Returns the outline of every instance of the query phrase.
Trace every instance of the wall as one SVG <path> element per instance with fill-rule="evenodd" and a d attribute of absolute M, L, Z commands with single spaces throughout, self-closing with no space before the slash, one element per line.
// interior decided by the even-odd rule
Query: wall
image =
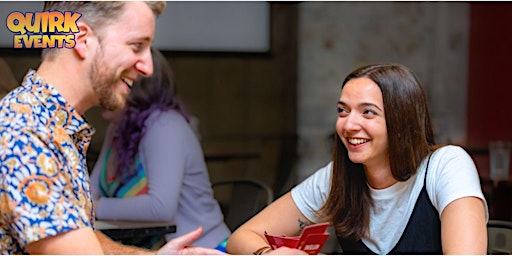
<path fill-rule="evenodd" d="M 213 2 L 185 1 L 168 1 L 166 9 L 159 17 L 156 22 L 155 38 L 152 44 L 162 50 L 173 50 L 188 51 L 192 50 L 213 51 L 237 51 L 256 52 L 265 51 L 270 48 L 269 30 L 270 14 L 270 3 L 261 1 L 231 1 Z M 0 17 L 5 21 L 11 12 L 19 12 L 23 13 L 41 11 L 44 5 L 42 1 L 0 1 Z M 0 47 L 13 47 L 13 34 L 7 26 L 0 26 Z M 20 27 L 15 26 L 13 30 L 17 30 L 23 26 L 23 21 Z"/>
<path fill-rule="evenodd" d="M 468 84 L 468 116 L 467 123 L 468 145 L 473 151 L 479 169 L 484 177 L 488 177 L 489 171 L 489 161 L 487 148 L 489 140 L 512 140 L 512 119 L 508 116 L 512 108 L 510 104 L 512 92 L 512 88 L 509 84 L 510 62 L 512 55 L 512 25 L 510 18 L 512 7 L 511 3 L 471 3 L 471 25 L 469 45 Z"/>
<path fill-rule="evenodd" d="M 188 109 L 198 119 L 201 140 L 212 182 L 229 178 L 253 178 L 264 182 L 277 191 L 283 186 L 290 171 L 294 156 L 296 133 L 296 116 L 297 4 L 289 4 L 271 3 L 271 48 L 269 52 L 262 53 L 242 52 L 206 52 L 164 51 L 176 75 L 178 91 Z M 101 146 L 106 124 L 101 118 L 99 108 L 95 108 L 87 113 L 91 121 L 98 129 L 93 139 L 89 155 L 93 158 Z"/>
<path fill-rule="evenodd" d="M 235 154 L 246 157 L 232 158 L 212 157 L 209 166 L 213 180 L 229 176 L 249 176 L 264 180 L 281 192 L 330 160 L 330 135 L 334 130 L 336 100 L 339 96 L 340 83 L 344 76 L 357 66 L 375 62 L 400 62 L 412 68 L 426 88 L 439 142 L 450 142 L 463 145 L 472 150 L 479 169 L 484 176 L 488 174 L 487 141 L 492 138 L 510 138 L 512 129 L 511 120 L 507 116 L 510 88 L 507 84 L 506 78 L 512 35 L 512 25 L 508 20 L 512 4 L 501 3 L 424 2 L 310 2 L 295 3 L 271 2 L 272 51 L 266 54 L 213 54 L 173 52 L 165 53 L 176 72 L 180 92 L 189 109 L 199 118 L 205 152 L 211 156 Z M 18 79 L 22 78 L 28 68 L 36 68 L 39 62 L 38 52 L 0 49 L 0 55 L 8 61 Z M 100 147 L 104 124 L 94 108 L 89 114 L 100 129 L 93 139 L 92 151 Z M 297 141 L 300 159 L 296 161 L 294 152 Z M 286 180 L 291 169 L 299 174 Z"/>
<path fill-rule="evenodd" d="M 322 2 L 302 2 L 299 9 L 299 49 L 298 110 L 299 162 L 296 168 L 297 175 L 296 182 L 303 179 L 330 160 L 330 144 L 336 118 L 336 104 L 339 97 L 341 82 L 348 73 L 361 65 L 384 62 L 396 62 L 404 64 L 414 71 L 426 89 L 435 128 L 437 142 L 464 144 L 466 139 L 466 104 L 467 62 L 469 22 L 469 7 L 467 3 L 456 2 Z"/>
<path fill-rule="evenodd" d="M 212 181 L 235 177 L 246 177 L 261 180 L 278 191 L 291 170 L 291 164 L 295 155 L 296 123 L 297 23 L 297 4 L 271 3 L 270 8 L 271 21 L 269 25 L 271 43 L 269 51 L 261 53 L 247 52 L 238 53 L 226 52 L 181 52 L 168 51 L 164 52 L 176 74 L 179 92 L 190 112 L 198 118 L 201 132 L 201 139 Z M 2 48 L 0 54 L 10 65 L 18 81 L 22 79 L 28 68 L 37 68 L 40 62 L 40 51 Z M 101 117 L 99 108 L 93 108 L 85 114 L 97 131 L 92 140 L 88 155 L 90 164 L 94 163 L 96 156 L 100 149 L 107 124 Z"/>

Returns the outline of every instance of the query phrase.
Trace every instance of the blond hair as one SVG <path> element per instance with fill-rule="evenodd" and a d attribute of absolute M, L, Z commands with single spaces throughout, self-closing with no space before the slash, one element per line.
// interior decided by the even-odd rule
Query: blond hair
<path fill-rule="evenodd" d="M 102 28 L 104 25 L 116 20 L 118 16 L 122 13 L 125 2 L 121 1 L 45 1 L 43 9 L 45 11 L 66 11 L 77 12 L 81 14 L 80 21 L 84 22 L 96 32 L 100 38 L 103 32 Z M 156 17 L 160 16 L 164 11 L 166 7 L 166 1 L 145 1 Z M 55 55 L 59 48 L 47 48 L 42 51 L 42 60 L 54 58 Z"/>

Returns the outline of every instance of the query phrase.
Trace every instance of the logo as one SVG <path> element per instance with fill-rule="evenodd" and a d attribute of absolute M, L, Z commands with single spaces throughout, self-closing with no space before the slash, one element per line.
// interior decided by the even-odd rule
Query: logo
<path fill-rule="evenodd" d="M 23 13 L 15 11 L 9 14 L 6 20 L 7 28 L 14 34 L 13 41 L 13 48 L 73 48 L 75 45 L 75 33 L 79 32 L 77 22 L 81 15 L 80 13 L 70 12 L 51 11 L 35 12 L 29 12 Z"/>

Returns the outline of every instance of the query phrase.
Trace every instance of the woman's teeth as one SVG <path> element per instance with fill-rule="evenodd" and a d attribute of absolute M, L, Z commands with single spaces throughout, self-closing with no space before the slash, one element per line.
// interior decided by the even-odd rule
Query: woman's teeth
<path fill-rule="evenodd" d="M 370 140 L 364 139 L 357 139 L 351 138 L 353 139 L 348 139 L 349 143 L 356 145 L 365 143 L 366 142 Z"/>

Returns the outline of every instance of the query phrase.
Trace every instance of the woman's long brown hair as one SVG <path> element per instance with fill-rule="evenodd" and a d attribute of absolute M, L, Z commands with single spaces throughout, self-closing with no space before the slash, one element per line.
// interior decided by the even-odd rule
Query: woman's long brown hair
<path fill-rule="evenodd" d="M 390 165 L 393 177 L 399 181 L 404 181 L 416 173 L 418 167 L 433 149 L 435 144 L 426 95 L 422 86 L 411 71 L 403 65 L 393 64 L 383 64 L 365 66 L 357 69 L 348 75 L 343 82 L 342 87 L 350 80 L 355 78 L 366 77 L 372 80 L 380 87 L 383 97 L 386 125 L 388 133 Z M 348 156 L 348 152 L 337 133 L 335 137 L 333 156 L 333 170 L 330 193 L 326 202 L 319 212 L 330 219 L 336 231 L 338 236 L 356 240 L 364 236 L 369 226 L 370 210 L 373 204 L 363 166 L 362 164 L 352 162 Z"/>

